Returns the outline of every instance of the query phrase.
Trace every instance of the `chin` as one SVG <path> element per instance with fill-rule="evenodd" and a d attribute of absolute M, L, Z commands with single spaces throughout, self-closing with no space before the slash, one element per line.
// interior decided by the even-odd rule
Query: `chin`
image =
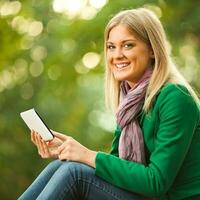
<path fill-rule="evenodd" d="M 120 81 L 126 81 L 127 80 L 126 77 L 116 76 L 114 76 L 115 80 Z"/>

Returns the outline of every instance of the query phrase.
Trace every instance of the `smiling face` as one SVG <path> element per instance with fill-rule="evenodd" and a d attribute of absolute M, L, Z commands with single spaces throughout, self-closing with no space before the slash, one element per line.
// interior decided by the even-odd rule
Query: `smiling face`
<path fill-rule="evenodd" d="M 141 78 L 147 68 L 150 67 L 152 58 L 153 58 L 153 53 L 151 49 L 147 44 L 137 37 L 137 35 L 132 32 L 131 33 L 125 25 L 118 25 L 111 29 L 106 44 L 107 63 L 113 74 L 115 79 L 119 81 L 127 81 L 130 86 L 133 87 L 137 81 Z"/>

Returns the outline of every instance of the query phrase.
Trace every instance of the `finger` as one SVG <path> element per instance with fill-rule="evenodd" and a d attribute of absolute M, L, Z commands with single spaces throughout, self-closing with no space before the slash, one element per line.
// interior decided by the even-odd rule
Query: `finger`
<path fill-rule="evenodd" d="M 46 154 L 46 148 L 47 150 L 45 142 L 39 137 L 39 143 L 41 148 L 42 154 Z"/>
<path fill-rule="evenodd" d="M 55 140 L 54 139 L 52 140 L 46 142 L 46 143 L 48 146 L 52 146 L 55 145 Z"/>
<path fill-rule="evenodd" d="M 67 145 L 65 141 L 63 144 L 59 146 L 57 150 L 58 152 L 58 154 L 62 154 L 62 153 L 67 147 Z"/>
<path fill-rule="evenodd" d="M 50 153 L 46 143 L 45 141 L 41 140 L 41 143 L 43 154 L 45 157 L 48 157 Z"/>
<path fill-rule="evenodd" d="M 57 149 L 55 149 L 51 151 L 51 153 L 54 157 L 58 158 L 58 153 Z"/>
<path fill-rule="evenodd" d="M 58 155 L 58 159 L 61 160 L 68 160 L 67 156 L 64 154 L 60 154 L 62 155 Z"/>
<path fill-rule="evenodd" d="M 35 134 L 36 138 L 35 136 L 36 140 L 36 144 L 38 148 L 38 153 L 42 156 L 44 152 L 43 145 L 42 145 L 40 136 L 37 134 Z"/>
<path fill-rule="evenodd" d="M 32 142 L 37 146 L 38 146 L 37 142 L 38 143 L 37 137 L 37 133 L 34 131 L 33 130 L 31 137 L 32 137 Z"/>
<path fill-rule="evenodd" d="M 35 145 L 35 139 L 34 132 L 35 131 L 31 130 L 31 140 Z"/>
<path fill-rule="evenodd" d="M 35 135 L 35 131 L 33 130 L 31 130 L 31 135 L 34 141 L 35 137 L 34 138 Z"/>
<path fill-rule="evenodd" d="M 60 160 L 64 160 L 63 159 L 62 155 L 58 155 L 58 159 Z"/>
<path fill-rule="evenodd" d="M 40 146 L 40 142 L 37 134 L 35 132 L 34 135 L 35 143 L 39 150 L 40 148 L 41 150 Z"/>
<path fill-rule="evenodd" d="M 57 132 L 53 131 L 54 136 L 58 138 L 63 141 L 67 140 L 68 136 L 65 135 Z"/>
<path fill-rule="evenodd" d="M 48 144 L 43 140 L 41 136 L 37 133 L 36 136 L 37 136 L 37 140 L 39 147 L 41 156 L 44 158 L 48 158 L 46 157 L 50 156 L 50 152 L 48 146 Z"/>

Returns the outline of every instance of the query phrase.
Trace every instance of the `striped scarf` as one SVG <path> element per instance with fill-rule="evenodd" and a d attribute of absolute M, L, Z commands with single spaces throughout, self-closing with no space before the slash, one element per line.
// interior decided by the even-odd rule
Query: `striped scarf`
<path fill-rule="evenodd" d="M 142 109 L 144 103 L 146 91 L 150 78 L 152 74 L 152 69 L 148 68 L 145 72 L 142 77 L 134 87 L 135 88 L 131 88 L 126 81 L 122 81 L 120 87 L 120 103 L 116 115 L 117 123 L 121 130 L 121 135 L 119 141 L 119 148 L 118 146 L 119 153 L 119 157 L 123 159 L 137 162 L 146 165 L 145 151 L 144 144 L 143 134 L 139 124 L 138 117 Z"/>

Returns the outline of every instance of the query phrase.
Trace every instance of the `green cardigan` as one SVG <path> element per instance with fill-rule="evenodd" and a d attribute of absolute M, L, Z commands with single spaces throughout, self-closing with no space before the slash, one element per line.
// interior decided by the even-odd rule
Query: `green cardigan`
<path fill-rule="evenodd" d="M 140 194 L 151 197 L 157 197 L 154 199 L 165 200 L 171 199 L 174 200 L 178 200 L 193 196 L 200 195 L 200 105 L 195 102 L 186 89 L 182 86 L 169 83 L 164 86 L 155 99 L 152 109 L 148 114 L 142 114 L 140 118 L 140 123 L 144 136 L 144 141 L 146 150 L 147 166 L 134 162 L 123 160 L 118 157 L 118 145 L 120 133 L 119 128 L 116 128 L 113 142 L 111 152 L 110 154 L 98 152 L 96 158 L 96 175 L 118 187 Z M 200 196 L 196 198 L 192 197 L 192 199 L 200 199 Z"/>

